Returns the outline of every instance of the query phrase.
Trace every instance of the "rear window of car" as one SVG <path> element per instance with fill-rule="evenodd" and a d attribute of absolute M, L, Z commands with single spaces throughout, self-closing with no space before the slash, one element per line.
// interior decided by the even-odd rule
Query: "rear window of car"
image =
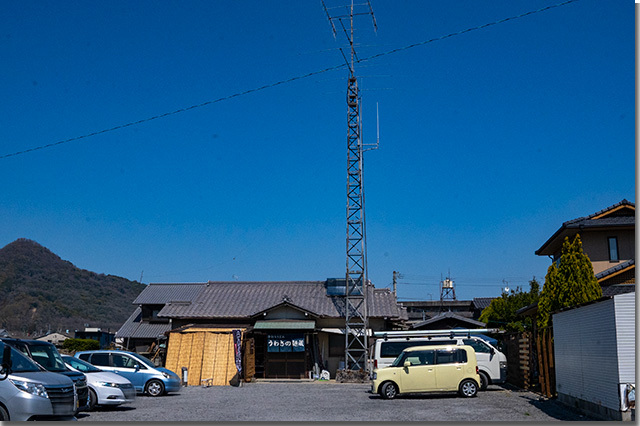
<path fill-rule="evenodd" d="M 394 342 L 387 341 L 381 343 L 380 352 L 380 358 L 395 358 L 405 349 L 409 347 L 418 346 L 443 345 L 449 344 L 454 345 L 457 343 L 455 340 L 441 340 L 421 341 L 412 340 L 408 341 Z"/>

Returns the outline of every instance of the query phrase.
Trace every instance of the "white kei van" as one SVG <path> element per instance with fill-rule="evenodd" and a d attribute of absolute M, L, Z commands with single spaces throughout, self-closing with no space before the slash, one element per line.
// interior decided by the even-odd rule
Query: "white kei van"
<path fill-rule="evenodd" d="M 475 351 L 481 380 L 480 389 L 485 390 L 489 384 L 505 383 L 506 379 L 507 367 L 507 359 L 505 355 L 486 341 L 469 333 L 469 330 L 426 330 L 422 331 L 391 331 L 387 332 L 383 331 L 374 332 L 375 341 L 371 354 L 372 367 L 378 369 L 390 366 L 397 357 L 401 354 L 404 349 L 415 346 L 444 345 L 467 345 L 473 347 Z M 478 332 L 487 332 L 485 329 Z"/>

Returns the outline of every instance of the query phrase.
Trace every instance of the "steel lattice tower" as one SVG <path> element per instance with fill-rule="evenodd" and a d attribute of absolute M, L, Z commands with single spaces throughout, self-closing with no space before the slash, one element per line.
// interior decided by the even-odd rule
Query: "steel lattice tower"
<path fill-rule="evenodd" d="M 353 0 L 348 8 L 348 14 L 332 16 L 323 1 L 323 5 L 335 36 L 336 31 L 333 20 L 339 21 L 349 42 L 350 48 L 350 61 L 345 57 L 349 70 L 347 93 L 347 122 L 348 126 L 347 141 L 347 183 L 346 274 L 345 303 L 345 368 L 351 370 L 368 369 L 368 343 L 367 336 L 368 324 L 365 228 L 363 174 L 363 146 L 361 134 L 361 114 L 360 105 L 361 99 L 354 67 L 356 55 L 354 45 L 354 28 L 353 23 L 354 15 L 370 15 L 376 28 L 375 18 L 369 2 L 365 4 L 368 8 L 367 13 L 354 13 Z M 349 18 L 349 32 L 341 20 Z"/>
<path fill-rule="evenodd" d="M 366 289 L 365 265 L 364 228 L 364 200 L 362 176 L 362 159 L 363 150 L 361 136 L 360 101 L 357 78 L 351 73 L 348 82 L 348 93 L 347 97 L 348 111 L 348 127 L 347 198 L 346 281 L 345 314 L 346 325 L 345 334 L 345 367 L 349 369 L 367 369 L 368 347 L 367 339 L 368 319 Z"/>

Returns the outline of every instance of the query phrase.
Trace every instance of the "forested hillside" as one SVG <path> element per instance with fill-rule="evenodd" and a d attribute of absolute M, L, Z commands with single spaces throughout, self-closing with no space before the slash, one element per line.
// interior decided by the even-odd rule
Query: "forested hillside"
<path fill-rule="evenodd" d="M 100 274 L 77 268 L 71 263 L 64 260 L 36 242 L 25 239 L 20 239 L 0 249 L 0 328 L 6 328 L 9 332 L 22 334 L 49 330 L 60 331 L 83 329 L 85 324 L 107 330 L 116 331 L 134 310 L 132 302 L 145 286 L 140 283 L 116 276 Z"/>

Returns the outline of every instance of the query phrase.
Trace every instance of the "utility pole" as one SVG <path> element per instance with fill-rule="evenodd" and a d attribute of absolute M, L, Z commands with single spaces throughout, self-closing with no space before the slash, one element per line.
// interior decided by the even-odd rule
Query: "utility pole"
<path fill-rule="evenodd" d="M 361 115 L 360 104 L 361 100 L 357 79 L 354 68 L 357 59 L 354 37 L 354 15 L 370 15 L 376 28 L 375 18 L 369 2 L 357 5 L 359 9 L 363 6 L 367 7 L 366 12 L 356 11 L 352 0 L 350 5 L 330 8 L 322 1 L 323 6 L 333 30 L 334 38 L 337 32 L 335 22 L 339 23 L 349 43 L 349 58 L 341 51 L 349 69 L 347 93 L 347 211 L 345 295 L 345 369 L 356 370 L 368 370 L 368 346 L 367 333 L 368 329 L 367 290 L 368 283 L 366 267 L 366 254 L 363 173 L 363 145 L 361 135 Z M 344 11 L 346 7 L 346 14 L 334 13 L 336 9 Z"/>
<path fill-rule="evenodd" d="M 393 293 L 397 298 L 397 277 L 398 273 L 397 271 L 393 271 Z"/>

